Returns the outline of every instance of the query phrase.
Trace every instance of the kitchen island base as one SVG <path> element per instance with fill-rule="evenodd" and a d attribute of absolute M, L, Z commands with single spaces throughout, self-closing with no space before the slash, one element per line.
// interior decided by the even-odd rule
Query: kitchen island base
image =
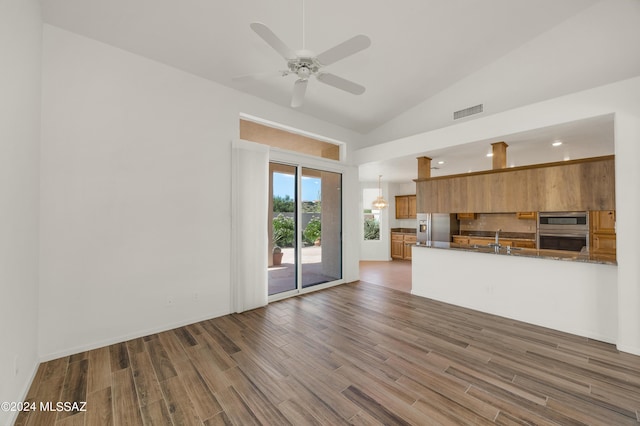
<path fill-rule="evenodd" d="M 424 247 L 413 250 L 412 276 L 412 294 L 573 334 L 616 344 L 618 319 L 617 314 L 617 267 L 613 265 L 582 262 L 562 261 L 524 257 L 498 255 L 460 250 Z"/>

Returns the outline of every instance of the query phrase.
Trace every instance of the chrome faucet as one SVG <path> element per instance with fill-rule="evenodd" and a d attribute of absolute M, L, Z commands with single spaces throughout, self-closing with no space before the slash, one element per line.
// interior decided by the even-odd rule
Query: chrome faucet
<path fill-rule="evenodd" d="M 502 230 L 503 229 L 498 229 L 495 234 L 495 240 L 494 244 L 491 244 L 489 245 L 494 247 L 494 249 L 495 253 L 499 253 L 500 251 L 499 234 Z"/>

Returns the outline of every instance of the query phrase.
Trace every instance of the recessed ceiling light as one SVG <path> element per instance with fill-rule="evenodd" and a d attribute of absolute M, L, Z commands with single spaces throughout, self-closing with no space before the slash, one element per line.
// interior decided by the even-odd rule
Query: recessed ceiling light
<path fill-rule="evenodd" d="M 563 143 L 562 141 L 556 140 L 558 141 L 554 141 L 552 144 L 552 146 L 557 147 L 557 146 L 561 146 Z"/>
<path fill-rule="evenodd" d="M 438 161 L 438 164 L 441 165 L 445 163 L 445 162 L 441 160 L 442 161 Z"/>
<path fill-rule="evenodd" d="M 493 157 L 494 154 L 493 153 L 490 153 L 486 154 L 486 157 Z"/>

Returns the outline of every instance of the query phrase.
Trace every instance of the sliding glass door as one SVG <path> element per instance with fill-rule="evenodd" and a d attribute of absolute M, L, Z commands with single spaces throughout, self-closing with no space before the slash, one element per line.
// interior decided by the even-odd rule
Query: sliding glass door
<path fill-rule="evenodd" d="M 269 259 L 268 286 L 268 292 L 269 296 L 297 289 L 297 235 L 298 231 L 297 220 L 297 178 L 298 174 L 296 166 L 270 162 L 269 166 L 270 180 L 270 214 L 268 227 L 271 231 L 269 237 L 271 255 Z"/>
<path fill-rule="evenodd" d="M 320 284 L 333 282 L 342 279 L 342 175 L 339 173 L 287 164 L 272 162 L 270 166 L 270 195 L 271 205 L 269 218 L 270 240 L 270 248 L 268 291 L 269 296 L 284 296 L 297 293 Z"/>
<path fill-rule="evenodd" d="M 302 168 L 301 191 L 303 245 L 301 249 L 302 289 L 319 284 L 342 279 L 342 245 L 341 241 L 342 231 L 341 186 L 341 174 L 307 168 Z"/>

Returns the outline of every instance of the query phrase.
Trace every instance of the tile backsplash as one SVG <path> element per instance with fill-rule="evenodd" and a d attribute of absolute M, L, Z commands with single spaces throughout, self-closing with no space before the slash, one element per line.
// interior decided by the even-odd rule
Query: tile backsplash
<path fill-rule="evenodd" d="M 504 232 L 536 233 L 536 220 L 526 219 L 518 219 L 515 213 L 478 213 L 475 220 L 460 220 L 460 231 L 495 231 L 500 228 Z"/>

